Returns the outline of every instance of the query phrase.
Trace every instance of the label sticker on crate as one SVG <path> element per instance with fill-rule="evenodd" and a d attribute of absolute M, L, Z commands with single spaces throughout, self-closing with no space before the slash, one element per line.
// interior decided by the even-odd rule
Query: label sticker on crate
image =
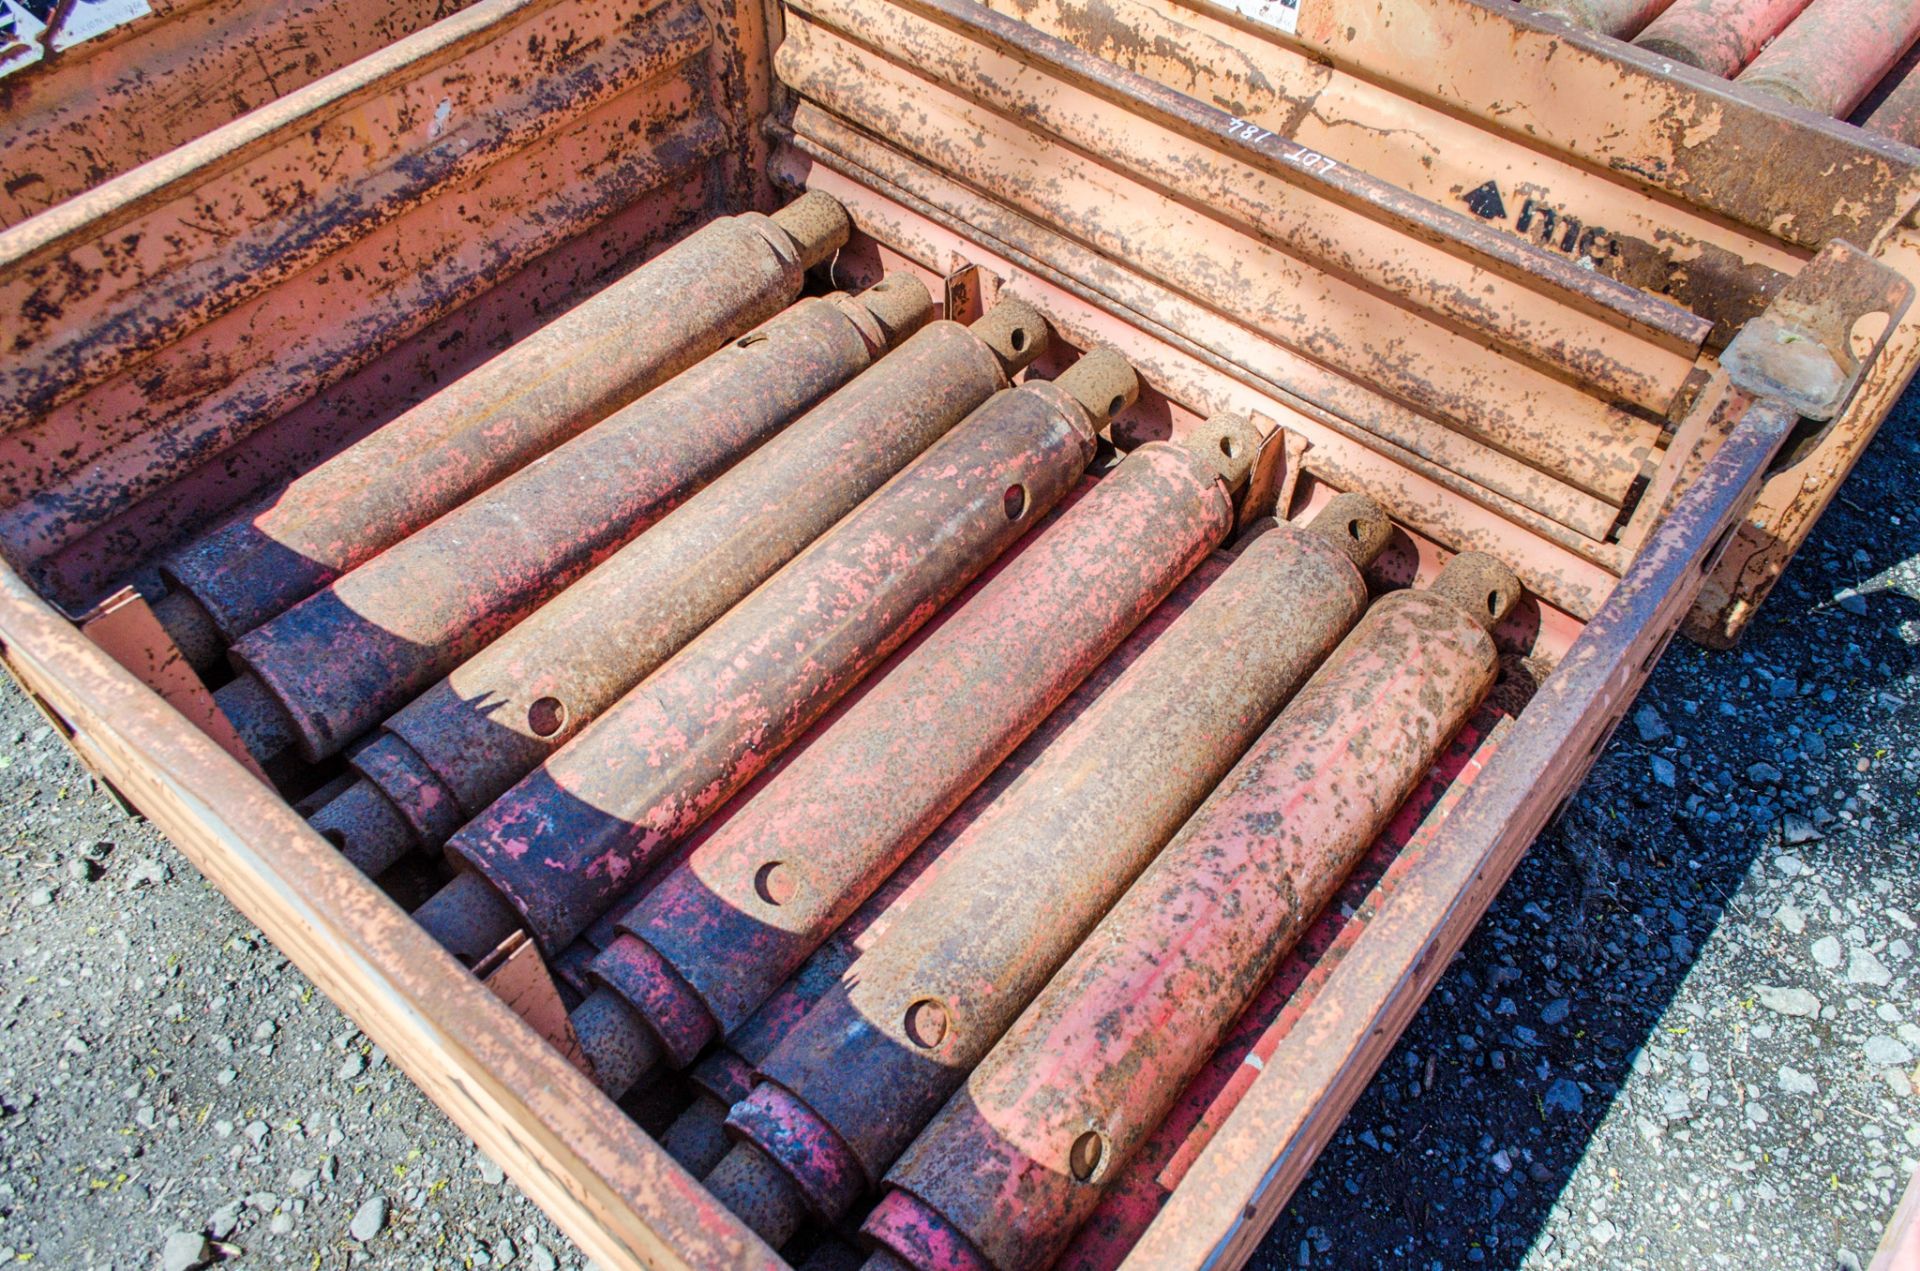
<path fill-rule="evenodd" d="M 57 53 L 104 33 L 152 11 L 147 0 L 23 0 L 0 0 L 0 77 L 40 61 L 50 52 Z"/>
<path fill-rule="evenodd" d="M 1229 7 L 1242 16 L 1290 36 L 1297 35 L 1301 0 L 1228 0 Z"/>

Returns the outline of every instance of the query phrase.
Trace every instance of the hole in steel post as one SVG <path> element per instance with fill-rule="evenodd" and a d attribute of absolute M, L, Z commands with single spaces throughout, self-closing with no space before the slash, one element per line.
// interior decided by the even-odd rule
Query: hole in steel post
<path fill-rule="evenodd" d="M 1350 538 L 1357 542 L 1361 540 L 1361 527 L 1357 519 L 1349 521 L 1347 528 Z"/>
<path fill-rule="evenodd" d="M 797 888 L 793 873 L 782 861 L 771 861 L 761 866 L 755 875 L 754 884 L 755 892 L 764 903 L 776 907 L 784 905 L 791 901 Z"/>
<path fill-rule="evenodd" d="M 552 737 L 565 725 L 566 711 L 564 705 L 556 698 L 549 696 L 540 698 L 531 704 L 528 711 L 528 727 L 537 737 Z"/>
<path fill-rule="evenodd" d="M 1111 399 L 1107 413 L 1110 419 L 1118 414 L 1126 407 L 1125 398 L 1121 395 L 1116 395 Z"/>
<path fill-rule="evenodd" d="M 1003 496 L 1003 504 L 1006 516 L 1009 521 L 1017 521 L 1026 513 L 1028 506 L 1028 495 L 1025 487 L 1019 483 L 1008 487 Z"/>
<path fill-rule="evenodd" d="M 943 1003 L 931 998 L 918 1000 L 910 1005 L 905 1015 L 904 1026 L 907 1037 L 916 1045 L 926 1049 L 931 1049 L 941 1044 L 947 1034 L 949 1026 L 948 1013 Z"/>
<path fill-rule="evenodd" d="M 1028 337 L 1024 328 L 1016 327 L 1012 332 L 1010 338 L 1010 344 L 1013 351 L 1017 353 L 1023 350 L 1026 346 Z"/>
<path fill-rule="evenodd" d="M 1231 436 L 1222 436 L 1219 440 L 1219 448 L 1223 455 L 1231 459 L 1237 457 L 1239 446 Z"/>
<path fill-rule="evenodd" d="M 1096 1131 L 1089 1130 L 1080 1135 L 1074 1142 L 1070 1150 L 1069 1165 L 1073 1177 L 1080 1182 L 1091 1182 L 1098 1173 L 1106 1155 L 1104 1138 Z"/>
<path fill-rule="evenodd" d="M 1497 615 L 1500 610 L 1501 593 L 1496 589 L 1488 593 L 1486 602 L 1489 615 Z"/>
<path fill-rule="evenodd" d="M 744 349 L 766 342 L 769 338 L 766 334 L 759 332 L 752 332 L 739 338 L 736 343 L 737 347 Z"/>

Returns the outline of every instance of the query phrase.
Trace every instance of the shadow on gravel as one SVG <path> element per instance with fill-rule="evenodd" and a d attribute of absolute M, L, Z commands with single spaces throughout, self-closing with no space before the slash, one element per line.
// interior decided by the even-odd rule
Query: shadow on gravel
<path fill-rule="evenodd" d="M 1777 906 L 1756 896 L 1748 872 L 1828 869 L 1911 877 L 1916 811 L 1910 782 L 1869 778 L 1859 764 L 1910 752 L 1920 601 L 1866 581 L 1920 556 L 1920 515 L 1903 479 L 1920 457 L 1920 396 L 1902 402 L 1737 650 L 1717 654 L 1677 640 L 1566 815 L 1537 841 L 1252 1260 L 1252 1267 L 1639 1265 L 1648 1239 L 1676 1265 L 1720 1265 L 1740 1256 L 1742 1236 L 1783 1265 L 1833 1266 L 1836 1247 L 1871 1253 L 1887 1214 L 1837 1214 L 1809 1237 L 1806 1264 L 1769 1244 L 1796 1220 L 1783 1215 L 1650 1223 L 1643 1213 L 1633 1234 L 1600 1219 L 1569 1188 L 1610 1109 L 1631 1079 L 1639 1092 L 1619 1117 L 1632 1150 L 1596 1152 L 1585 1168 L 1607 1178 L 1579 1192 L 1650 1190 L 1649 1179 L 1620 1177 L 1622 1164 L 1646 1161 L 1683 1195 L 1705 1175 L 1733 1169 L 1731 1150 L 1691 1145 L 1708 1121 L 1754 1131 L 1723 1099 L 1747 1053 L 1745 1024 L 1706 1016 L 1694 991 L 1675 1002 L 1690 974 L 1709 981 L 1716 1001 L 1749 1000 L 1756 975 L 1795 984 L 1785 958 L 1728 964 L 1767 934 Z M 1801 1198 L 1813 1214 L 1839 1209 L 1826 1174 L 1799 1163 Z M 1733 952 L 1704 949 L 1724 922 Z M 1709 1099 L 1720 1112 L 1689 1126 Z M 1837 1105 L 1838 1093 L 1823 1079 L 1821 1099 Z"/>

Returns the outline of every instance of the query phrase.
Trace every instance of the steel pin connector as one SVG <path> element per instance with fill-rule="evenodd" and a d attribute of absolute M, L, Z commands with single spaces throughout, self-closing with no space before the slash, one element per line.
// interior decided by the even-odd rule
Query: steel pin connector
<path fill-rule="evenodd" d="M 1091 349 L 1053 382 L 1082 406 L 1091 418 L 1096 429 L 1104 429 L 1116 415 L 1137 400 L 1140 384 L 1137 374 L 1123 355 L 1108 346 Z"/>
<path fill-rule="evenodd" d="M 400 812 L 373 782 L 363 777 L 315 813 L 309 824 L 342 852 L 343 856 L 369 877 L 378 877 L 403 859 L 417 844 L 416 835 Z"/>
<path fill-rule="evenodd" d="M 1454 557 L 1440 572 L 1429 589 L 1434 594 L 1448 600 L 1485 629 L 1491 630 L 1506 618 L 1520 598 L 1521 586 L 1513 572 L 1499 560 L 1483 553 L 1465 552 Z"/>
<path fill-rule="evenodd" d="M 497 890 L 474 871 L 464 870 L 413 913 L 417 923 L 466 966 L 474 966 L 490 954 L 520 927 L 518 915 Z"/>
<path fill-rule="evenodd" d="M 1338 495 L 1316 514 L 1308 526 L 1309 530 L 1334 542 L 1360 570 L 1369 567 L 1385 549 L 1393 531 L 1392 522 L 1380 505 L 1363 494 L 1347 493 Z"/>
<path fill-rule="evenodd" d="M 829 195 L 816 191 L 810 191 L 771 215 L 770 220 L 788 235 L 803 269 L 811 268 L 838 252 L 845 243 L 852 229 L 851 221 L 844 207 Z"/>
<path fill-rule="evenodd" d="M 1009 376 L 1031 364 L 1049 345 L 1050 335 L 1046 320 L 1033 307 L 1017 300 L 1007 299 L 1001 301 L 968 328 L 1000 359 L 1004 370 Z"/>
<path fill-rule="evenodd" d="M 1245 487 L 1251 475 L 1262 439 L 1259 430 L 1244 416 L 1227 411 L 1210 417 L 1183 439 L 1186 447 L 1210 467 L 1230 492 L 1237 492 Z"/>

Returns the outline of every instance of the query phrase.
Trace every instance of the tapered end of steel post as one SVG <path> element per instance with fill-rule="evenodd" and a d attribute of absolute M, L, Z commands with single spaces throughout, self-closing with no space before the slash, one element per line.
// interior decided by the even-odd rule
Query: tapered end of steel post
<path fill-rule="evenodd" d="M 604 987 L 595 989 L 569 1017 L 576 1038 L 593 1071 L 595 1083 L 611 1097 L 618 1099 L 634 1087 L 656 1067 L 662 1055 L 660 1044 L 640 1016 L 616 991 Z"/>
<path fill-rule="evenodd" d="M 1209 466 L 1230 491 L 1237 492 L 1245 486 L 1250 477 L 1261 439 L 1258 429 L 1244 416 L 1228 412 L 1211 416 L 1185 437 L 1184 443 L 1189 450 Z"/>
<path fill-rule="evenodd" d="M 418 845 L 414 832 L 392 803 L 372 782 L 362 778 L 321 808 L 309 820 L 314 829 L 340 849 L 343 856 L 369 877 L 378 877 L 396 864 Z"/>
<path fill-rule="evenodd" d="M 801 1194 L 783 1170 L 752 1143 L 738 1142 L 705 1179 L 709 1191 L 776 1250 L 788 1242 L 799 1229 L 806 1216 Z"/>
<path fill-rule="evenodd" d="M 792 238 L 803 269 L 810 268 L 831 256 L 843 246 L 851 230 L 851 221 L 844 207 L 829 195 L 816 191 L 810 191 L 773 214 L 771 219 Z"/>
<path fill-rule="evenodd" d="M 969 326 L 969 330 L 999 358 L 1004 371 L 1009 377 L 1031 364 L 1046 348 L 1051 338 L 1045 318 L 1033 307 L 1017 300 L 1005 299 Z"/>
<path fill-rule="evenodd" d="M 702 1092 L 671 1125 L 661 1140 L 662 1145 L 672 1157 L 691 1173 L 701 1177 L 712 1171 L 729 1151 L 730 1141 L 724 1131 L 728 1108 L 712 1095 Z"/>
<path fill-rule="evenodd" d="M 931 315 L 932 301 L 930 292 L 918 278 L 908 272 L 889 273 L 860 294 L 856 300 L 873 318 L 881 330 L 884 348 L 896 347 L 907 337 L 924 325 Z"/>
<path fill-rule="evenodd" d="M 294 729 L 285 709 L 255 676 L 243 673 L 214 693 L 214 699 L 239 738 L 256 760 L 263 763 L 287 749 L 294 741 Z"/>
<path fill-rule="evenodd" d="M 218 665 L 226 647 L 226 641 L 206 610 L 193 596 L 180 588 L 169 592 L 152 606 L 153 615 L 192 669 L 203 676 Z"/>
<path fill-rule="evenodd" d="M 1495 558 L 1482 553 L 1466 552 L 1454 557 L 1442 570 L 1428 590 L 1450 601 L 1483 627 L 1490 630 L 1506 618 L 1521 596 L 1521 585 L 1511 570 Z"/>
<path fill-rule="evenodd" d="M 1106 427 L 1112 418 L 1137 399 L 1140 386 L 1138 376 L 1126 359 L 1117 350 L 1102 346 L 1089 351 L 1053 382 L 1078 402 L 1091 417 L 1096 430 Z"/>
<path fill-rule="evenodd" d="M 1562 18 L 1572 25 L 1587 29 L 1596 29 L 1598 25 L 1597 19 L 1588 6 L 1579 0 L 1526 0 L 1526 7 L 1541 13 Z"/>
<path fill-rule="evenodd" d="M 477 872 L 462 872 L 413 913 L 416 922 L 449 952 L 471 967 L 487 956 L 520 927 L 518 914 Z"/>
<path fill-rule="evenodd" d="M 1788 78 L 1758 75 L 1740 77 L 1738 81 L 1742 86 L 1773 97 L 1789 105 L 1818 114 L 1828 114 L 1825 104 L 1806 93 L 1799 84 Z"/>
<path fill-rule="evenodd" d="M 1528 7 L 1537 11 L 1561 17 L 1576 27 L 1609 35 L 1622 39 L 1629 39 L 1667 8 L 1672 0 L 1525 0 Z"/>
<path fill-rule="evenodd" d="M 1349 493 L 1338 495 L 1316 514 L 1308 528 L 1336 544 L 1360 570 L 1369 567 L 1385 549 L 1393 529 L 1392 522 L 1381 506 L 1367 496 Z"/>
<path fill-rule="evenodd" d="M 1656 56 L 1699 69 L 1704 69 L 1704 61 L 1698 52 L 1689 45 L 1677 39 L 1664 38 L 1659 36 L 1644 36 L 1633 41 L 1635 45 Z"/>

